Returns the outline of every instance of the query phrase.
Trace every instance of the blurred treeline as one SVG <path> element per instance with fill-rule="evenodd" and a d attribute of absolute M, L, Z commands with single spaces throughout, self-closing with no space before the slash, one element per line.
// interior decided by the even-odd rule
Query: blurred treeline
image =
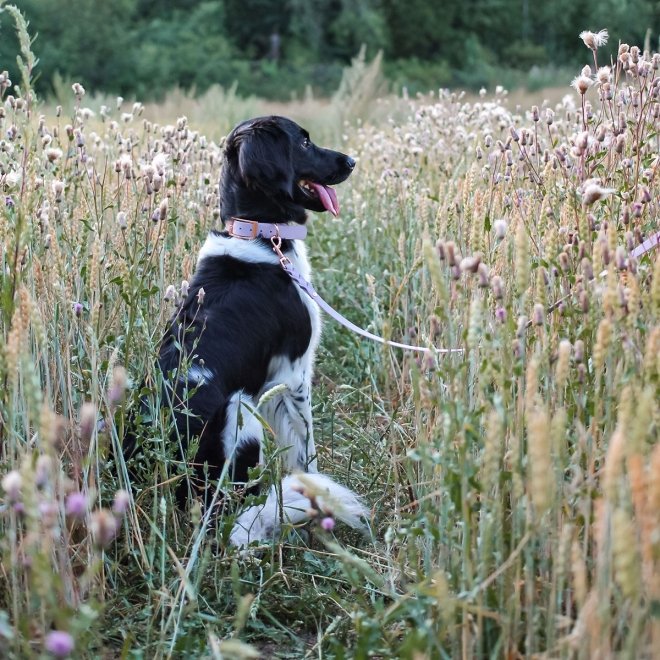
<path fill-rule="evenodd" d="M 173 86 L 202 92 L 212 84 L 237 85 L 239 93 L 281 100 L 304 94 L 308 87 L 317 95 L 330 94 L 339 84 L 342 69 L 364 44 L 369 58 L 384 51 L 384 72 L 394 87 L 406 86 L 412 93 L 445 86 L 479 87 L 499 84 L 539 87 L 567 77 L 559 70 L 589 61 L 588 53 L 578 38 L 580 30 L 608 28 L 611 36 L 610 53 L 615 51 L 618 40 L 641 44 L 648 33 L 656 41 L 660 4 L 657 0 L 451 0 L 14 0 L 30 22 L 31 33 L 38 35 L 32 48 L 40 59 L 38 89 L 47 94 L 74 79 L 93 89 L 146 99 L 157 98 Z M 0 15 L 0 69 L 8 67 L 15 81 L 15 32 L 6 15 Z"/>

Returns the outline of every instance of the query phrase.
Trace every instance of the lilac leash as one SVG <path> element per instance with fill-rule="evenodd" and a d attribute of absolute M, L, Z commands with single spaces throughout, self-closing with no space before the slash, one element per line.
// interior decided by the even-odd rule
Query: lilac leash
<path fill-rule="evenodd" d="M 464 349 L 458 348 L 454 349 L 430 348 L 409 345 L 388 340 L 361 328 L 342 315 L 326 302 L 318 293 L 310 282 L 304 278 L 288 257 L 281 252 L 281 241 L 283 236 L 276 235 L 271 238 L 273 250 L 279 258 L 282 268 L 297 285 L 325 312 L 332 318 L 345 327 L 359 335 L 382 344 L 393 347 L 425 353 L 437 354 L 462 353 Z"/>

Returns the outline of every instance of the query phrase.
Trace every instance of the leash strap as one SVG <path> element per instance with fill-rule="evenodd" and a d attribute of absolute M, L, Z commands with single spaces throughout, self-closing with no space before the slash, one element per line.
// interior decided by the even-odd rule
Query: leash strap
<path fill-rule="evenodd" d="M 653 248 L 660 244 L 660 232 L 656 232 L 640 244 L 633 249 L 630 254 L 634 257 L 639 257 L 648 252 Z"/>
<path fill-rule="evenodd" d="M 463 353 L 463 349 L 459 348 L 454 349 L 430 348 L 409 345 L 385 339 L 359 327 L 337 311 L 320 296 L 311 283 L 304 278 L 288 257 L 283 254 L 280 248 L 281 240 L 277 236 L 271 239 L 274 251 L 280 259 L 280 263 L 283 269 L 296 284 L 325 312 L 332 318 L 345 327 L 359 335 L 384 345 L 429 354 Z"/>

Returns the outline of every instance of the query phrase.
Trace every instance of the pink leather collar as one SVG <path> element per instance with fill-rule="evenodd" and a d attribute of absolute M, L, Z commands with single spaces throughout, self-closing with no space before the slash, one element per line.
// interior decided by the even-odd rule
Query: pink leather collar
<path fill-rule="evenodd" d="M 234 217 L 227 221 L 225 226 L 230 236 L 245 240 L 251 240 L 259 237 L 269 239 L 274 238 L 279 236 L 282 239 L 304 239 L 307 234 L 307 228 L 305 225 L 276 223 L 269 223 L 252 221 Z"/>

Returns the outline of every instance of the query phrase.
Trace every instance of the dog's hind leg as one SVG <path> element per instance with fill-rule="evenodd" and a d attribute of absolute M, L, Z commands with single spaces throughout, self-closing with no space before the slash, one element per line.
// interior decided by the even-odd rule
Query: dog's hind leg
<path fill-rule="evenodd" d="M 317 462 L 313 431 L 313 423 L 311 401 L 311 368 L 306 368 L 297 361 L 279 370 L 268 384 L 268 388 L 281 384 L 285 385 L 287 389 L 269 400 L 262 408 L 263 415 L 272 427 L 278 447 L 286 448 L 285 461 L 287 470 L 296 470 L 317 473 Z"/>
<path fill-rule="evenodd" d="M 229 479 L 234 483 L 238 485 L 247 483 L 249 479 L 248 472 L 263 460 L 262 450 L 263 434 L 263 428 L 261 423 L 254 413 L 256 406 L 252 398 L 241 391 L 237 391 L 231 396 L 228 403 L 222 438 L 225 458 L 230 464 Z"/>

